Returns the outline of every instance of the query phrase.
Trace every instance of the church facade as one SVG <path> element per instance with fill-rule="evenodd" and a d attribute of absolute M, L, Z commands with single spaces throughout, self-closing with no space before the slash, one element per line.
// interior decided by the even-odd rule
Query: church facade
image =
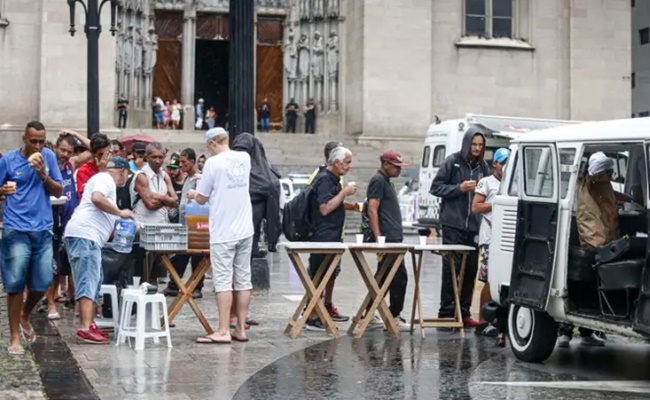
<path fill-rule="evenodd" d="M 266 96 L 272 104 L 272 121 L 281 127 L 285 105 L 293 98 L 301 107 L 312 98 L 317 105 L 320 131 L 334 136 L 348 134 L 369 138 L 420 138 L 434 118 L 455 118 L 468 112 L 529 117 L 586 120 L 629 117 L 631 113 L 631 61 L 630 2 L 626 0 L 591 1 L 585 0 L 367 0 L 256 0 L 256 98 L 258 106 Z M 116 100 L 123 93 L 131 104 L 128 128 L 151 128 L 151 104 L 154 97 L 182 102 L 186 129 L 192 129 L 195 103 L 200 97 L 225 121 L 228 113 L 228 0 L 120 0 L 116 37 L 110 35 L 110 13 L 104 9 L 100 42 L 100 105 L 102 129 L 117 129 Z M 31 119 L 41 119 L 47 126 L 79 128 L 86 126 L 86 42 L 82 28 L 74 38 L 69 35 L 69 11 L 65 2 L 46 0 L 0 0 L 0 130 L 18 129 Z M 80 27 L 85 21 L 82 7 L 76 7 L 76 22 Z"/>

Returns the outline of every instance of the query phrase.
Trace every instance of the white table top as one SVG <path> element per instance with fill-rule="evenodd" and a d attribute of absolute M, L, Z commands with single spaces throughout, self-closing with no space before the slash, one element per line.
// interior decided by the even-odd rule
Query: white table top
<path fill-rule="evenodd" d="M 278 247 L 284 247 L 288 250 L 343 250 L 343 251 L 347 250 L 347 245 L 343 243 L 337 242 L 283 242 L 278 244 Z"/>
<path fill-rule="evenodd" d="M 362 244 L 352 243 L 348 244 L 348 249 L 406 249 L 408 250 L 414 246 L 410 244 L 400 243 L 386 243 L 381 245 L 377 243 L 373 242 L 371 243 L 360 243 Z"/>
<path fill-rule="evenodd" d="M 413 251 L 447 251 L 468 252 L 475 251 L 476 248 L 469 246 L 464 245 L 448 244 L 444 244 L 436 243 L 438 244 L 416 245 L 412 246 Z"/>

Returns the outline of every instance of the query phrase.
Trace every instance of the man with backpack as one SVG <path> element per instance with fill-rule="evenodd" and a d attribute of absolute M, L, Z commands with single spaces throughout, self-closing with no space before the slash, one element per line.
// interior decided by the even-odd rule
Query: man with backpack
<path fill-rule="evenodd" d="M 450 155 L 443 163 L 433 181 L 430 191 L 432 195 L 441 198 L 440 217 L 440 224 L 442 228 L 442 239 L 444 244 L 457 244 L 470 246 L 476 249 L 481 215 L 473 214 L 471 207 L 477 183 L 482 177 L 490 175 L 491 171 L 484 159 L 486 139 L 477 127 L 470 127 L 463 137 L 461 151 Z M 465 274 L 461 285 L 460 305 L 464 326 L 475 328 L 480 324 L 471 317 L 470 309 L 478 267 L 478 249 L 467 255 Z M 439 318 L 453 318 L 455 307 L 449 257 L 444 257 L 443 262 L 441 293 L 441 303 L 439 311 Z M 461 257 L 456 255 L 454 263 L 458 274 L 461 267 Z"/>

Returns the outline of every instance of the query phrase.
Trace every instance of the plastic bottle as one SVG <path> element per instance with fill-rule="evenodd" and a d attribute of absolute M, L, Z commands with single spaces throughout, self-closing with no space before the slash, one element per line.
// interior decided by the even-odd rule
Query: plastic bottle
<path fill-rule="evenodd" d="M 115 232 L 113 240 L 113 249 L 120 253 L 131 253 L 132 249 L 132 246 L 136 231 L 136 225 L 134 221 L 129 219 L 117 219 L 115 226 Z"/>

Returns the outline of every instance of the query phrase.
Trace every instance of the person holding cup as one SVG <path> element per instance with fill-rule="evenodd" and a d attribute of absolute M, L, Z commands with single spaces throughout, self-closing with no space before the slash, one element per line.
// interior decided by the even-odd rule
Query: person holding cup
<path fill-rule="evenodd" d="M 403 167 L 409 165 L 402 161 L 400 153 L 390 150 L 383 153 L 380 157 L 381 167 L 370 180 L 367 190 L 367 199 L 368 203 L 367 212 L 369 225 L 373 237 L 380 245 L 385 243 L 401 243 L 403 239 L 403 233 L 402 218 L 399 200 L 394 185 L 390 180 L 400 176 Z M 404 307 L 408 277 L 404 261 L 403 260 L 389 288 L 390 294 L 390 311 L 397 324 L 403 332 L 411 328 L 400 315 Z M 378 263 L 377 271 L 381 268 Z M 382 280 L 379 285 L 384 285 Z"/>
<path fill-rule="evenodd" d="M 480 176 L 490 176 L 491 172 L 488 164 L 484 161 L 485 143 L 485 136 L 477 126 L 470 126 L 463 137 L 461 151 L 455 153 L 446 158 L 434 179 L 430 190 L 431 194 L 441 199 L 439 222 L 442 229 L 442 238 L 443 244 L 457 244 L 477 247 L 477 237 L 479 230 L 481 215 L 473 214 L 471 208 L 475 190 Z M 471 317 L 470 309 L 478 267 L 478 250 L 468 255 L 464 278 L 461 284 L 460 308 L 465 326 L 475 328 L 480 324 Z M 455 307 L 449 258 L 445 256 L 443 263 L 441 294 L 441 303 L 438 316 L 442 318 L 453 318 Z M 459 273 L 461 265 L 461 256 L 456 256 L 454 264 Z"/>
<path fill-rule="evenodd" d="M 50 196 L 59 197 L 63 194 L 62 177 L 58 167 L 55 153 L 45 147 L 46 139 L 46 131 L 44 125 L 36 120 L 27 124 L 23 136 L 23 147 L 9 153 L 0 159 L 0 193 L 6 196 L 2 238 L 0 249 L 2 259 L 1 268 L 4 291 L 8 294 L 7 298 L 10 332 L 10 344 L 7 349 L 10 354 L 17 355 L 24 354 L 24 349 L 21 344 L 21 333 L 27 342 L 32 344 L 37 338 L 29 319 L 31 313 L 49 287 L 53 277 L 53 254 L 52 239 L 53 219 Z M 29 294 L 23 302 L 23 293 L 26 286 Z"/>

